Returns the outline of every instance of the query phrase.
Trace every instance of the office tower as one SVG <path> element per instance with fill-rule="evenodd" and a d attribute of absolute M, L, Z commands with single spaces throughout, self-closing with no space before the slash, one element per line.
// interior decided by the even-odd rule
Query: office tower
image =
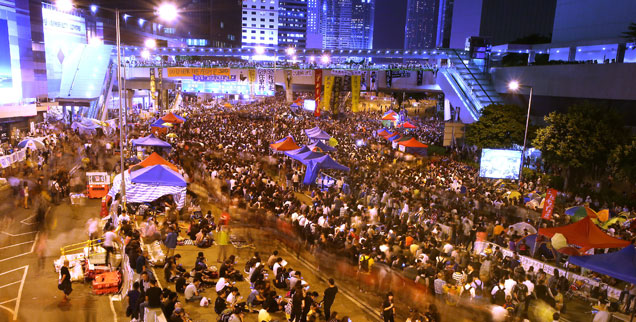
<path fill-rule="evenodd" d="M 321 14 L 322 6 L 322 0 L 307 0 L 307 19 L 306 42 L 306 48 L 322 48 Z"/>
<path fill-rule="evenodd" d="M 351 48 L 360 49 L 372 49 L 374 24 L 375 4 L 375 0 L 353 0 L 352 2 L 353 10 L 352 8 L 351 29 Z"/>
<path fill-rule="evenodd" d="M 320 23 L 323 43 L 322 47 L 326 49 L 368 49 L 372 48 L 375 5 L 375 0 L 322 0 L 321 7 Z"/>
<path fill-rule="evenodd" d="M 307 0 L 279 0 L 279 11 L 278 18 L 279 22 L 278 27 L 278 44 L 282 47 L 289 47 L 289 46 L 305 48 L 306 46 L 306 38 L 308 22 Z"/>
<path fill-rule="evenodd" d="M 438 7 L 439 1 L 445 0 L 408 0 L 407 7 L 407 14 L 405 30 L 405 38 L 404 49 L 413 49 L 434 48 L 436 45 L 439 12 Z"/>
<path fill-rule="evenodd" d="M 273 47 L 278 46 L 278 28 L 279 0 L 243 0 L 242 6 L 242 47 L 251 47 L 260 46 Z"/>

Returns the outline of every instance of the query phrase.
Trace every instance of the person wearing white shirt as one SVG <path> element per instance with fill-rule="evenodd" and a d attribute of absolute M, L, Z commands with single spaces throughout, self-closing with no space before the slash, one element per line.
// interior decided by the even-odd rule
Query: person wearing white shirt
<path fill-rule="evenodd" d="M 507 297 L 508 296 L 511 295 L 512 289 L 517 283 L 514 279 L 511 278 L 511 276 L 508 276 L 508 277 L 504 282 L 505 293 Z"/>
<path fill-rule="evenodd" d="M 191 283 L 187 286 L 184 292 L 184 295 L 187 302 L 192 302 L 201 300 L 202 296 L 199 295 L 198 290 L 198 285 L 200 284 L 200 280 L 196 279 Z"/>
<path fill-rule="evenodd" d="M 224 277 L 221 277 L 217 282 L 215 289 L 217 293 L 224 289 L 227 286 L 229 286 L 229 284 Z"/>
<path fill-rule="evenodd" d="M 528 291 L 527 294 L 529 297 L 533 292 L 534 288 L 534 284 L 526 277 L 524 282 L 522 283 L 526 285 Z"/>

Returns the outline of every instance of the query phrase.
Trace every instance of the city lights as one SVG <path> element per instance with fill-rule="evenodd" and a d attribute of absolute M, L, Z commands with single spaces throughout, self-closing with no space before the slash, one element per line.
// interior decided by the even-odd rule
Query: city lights
<path fill-rule="evenodd" d="M 176 19 L 177 15 L 177 8 L 174 4 L 170 3 L 165 3 L 160 6 L 159 7 L 157 11 L 158 16 L 163 20 L 168 21 L 172 21 Z"/>
<path fill-rule="evenodd" d="M 295 48 L 291 47 L 288 47 L 286 50 L 287 55 L 291 56 L 295 54 L 296 51 Z"/>
<path fill-rule="evenodd" d="M 257 55 L 263 55 L 265 52 L 265 48 L 261 46 L 256 46 L 254 50 Z"/>
<path fill-rule="evenodd" d="M 93 14 L 97 12 L 98 8 L 98 6 L 94 4 L 90 6 L 90 10 Z"/>
<path fill-rule="evenodd" d="M 146 48 L 151 49 L 157 48 L 156 47 L 156 41 L 154 39 L 148 38 L 150 39 L 146 39 L 144 44 Z"/>
<path fill-rule="evenodd" d="M 329 63 L 330 59 L 328 55 L 325 55 L 321 56 L 321 61 L 324 65 L 325 64 Z"/>
<path fill-rule="evenodd" d="M 73 4 L 71 0 L 57 0 L 55 4 L 56 4 L 57 9 L 61 11 L 66 12 L 73 10 Z"/>
<path fill-rule="evenodd" d="M 144 59 L 148 59 L 150 57 L 150 53 L 149 50 L 145 49 L 141 52 L 141 57 Z"/>
<path fill-rule="evenodd" d="M 508 86 L 509 90 L 513 91 L 517 91 L 520 87 L 520 86 L 519 82 L 515 80 L 516 81 L 513 81 L 509 82 Z"/>

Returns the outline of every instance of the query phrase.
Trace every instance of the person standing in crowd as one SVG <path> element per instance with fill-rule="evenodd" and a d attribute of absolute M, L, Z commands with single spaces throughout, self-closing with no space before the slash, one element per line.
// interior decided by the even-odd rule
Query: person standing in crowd
<path fill-rule="evenodd" d="M 393 296 L 392 292 L 388 292 L 386 296 L 383 306 L 382 314 L 384 322 L 394 322 L 395 310 L 394 304 L 393 301 Z"/>
<path fill-rule="evenodd" d="M 220 223 L 217 233 L 217 237 L 216 242 L 219 248 L 217 259 L 218 263 L 224 262 L 227 258 L 228 247 L 230 246 L 229 233 L 228 231 L 229 229 L 227 225 L 221 225 Z"/>
<path fill-rule="evenodd" d="M 114 248 L 115 244 L 119 244 L 118 238 L 116 232 L 115 234 L 114 229 L 111 225 L 111 227 L 108 227 L 106 232 L 104 235 L 103 247 L 106 251 L 105 262 L 106 265 L 111 266 L 110 255 L 114 252 Z"/>
<path fill-rule="evenodd" d="M 174 256 L 174 254 L 177 244 L 177 239 L 178 235 L 175 231 L 175 229 L 171 226 L 168 227 L 168 232 L 165 239 L 164 243 L 167 249 L 166 256 L 166 257 L 170 257 Z"/>
<path fill-rule="evenodd" d="M 335 300 L 336 295 L 338 292 L 338 288 L 339 287 L 335 286 L 335 282 L 333 278 L 328 279 L 329 286 L 325 289 L 323 297 L 323 306 L 324 310 L 325 320 L 329 321 L 329 319 L 331 316 L 331 307 L 333 304 Z"/>

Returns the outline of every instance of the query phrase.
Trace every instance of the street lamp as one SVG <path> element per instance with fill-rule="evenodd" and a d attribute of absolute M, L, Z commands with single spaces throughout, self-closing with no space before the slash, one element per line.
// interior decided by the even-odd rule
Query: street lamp
<path fill-rule="evenodd" d="M 117 57 L 117 71 L 119 102 L 119 119 L 120 129 L 119 133 L 120 147 L 121 186 L 120 191 L 122 206 L 126 204 L 125 182 L 124 177 L 125 172 L 124 163 L 124 133 L 126 125 L 124 119 L 122 100 L 121 53 L 121 40 L 120 15 L 124 13 L 124 20 L 128 17 L 127 13 L 138 12 L 155 12 L 162 20 L 171 21 L 176 19 L 178 11 L 175 5 L 171 3 L 165 3 L 159 6 L 157 10 L 151 10 L 137 9 L 125 10 L 105 8 L 100 8 L 106 11 L 111 12 L 115 14 L 116 45 Z M 71 11 L 74 6 L 72 0 L 56 0 L 56 7 L 61 11 Z M 97 11 L 97 7 L 92 5 L 88 8 L 93 12 Z"/>
<path fill-rule="evenodd" d="M 521 88 L 529 88 L 529 96 L 527 114 L 525 129 L 523 146 L 522 150 L 521 169 L 519 176 L 519 181 L 522 182 L 522 172 L 525 159 L 525 153 L 526 149 L 527 137 L 529 123 L 529 119 L 531 108 L 531 104 L 533 92 L 533 87 L 528 85 L 521 85 L 518 81 L 514 80 L 508 83 L 508 89 L 513 92 L 517 92 Z"/>
<path fill-rule="evenodd" d="M 265 48 L 261 46 L 256 46 L 254 50 L 257 55 L 263 55 L 265 52 Z"/>
<path fill-rule="evenodd" d="M 155 40 L 151 38 L 147 39 L 146 39 L 144 43 L 145 47 L 149 49 L 153 49 L 156 48 L 157 45 Z"/>
<path fill-rule="evenodd" d="M 321 62 L 324 64 L 328 64 L 330 59 L 328 55 L 325 54 L 321 56 Z"/>
<path fill-rule="evenodd" d="M 286 50 L 286 52 L 288 56 L 292 56 L 294 55 L 296 51 L 295 48 L 292 47 L 288 47 Z"/>

